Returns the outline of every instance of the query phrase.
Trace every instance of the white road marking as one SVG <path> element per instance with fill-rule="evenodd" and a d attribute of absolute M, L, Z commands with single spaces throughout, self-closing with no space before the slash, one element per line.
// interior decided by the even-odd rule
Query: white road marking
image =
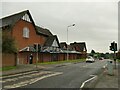
<path fill-rule="evenodd" d="M 36 82 L 45 78 L 49 78 L 48 77 L 59 75 L 64 73 L 62 72 L 56 72 L 58 73 L 51 74 L 38 78 L 34 81 L 28 84 L 31 84 Z"/>
<path fill-rule="evenodd" d="M 63 74 L 63 72 L 54 72 L 56 73 L 46 75 L 41 77 L 36 78 L 24 81 L 25 82 L 21 82 L 16 84 L 4 86 L 4 88 L 8 89 L 13 88 L 15 88 L 25 86 L 29 84 L 32 84 L 40 80 L 50 77 L 58 75 Z"/>
<path fill-rule="evenodd" d="M 51 74 L 53 72 L 47 71 L 42 71 L 42 72 L 30 74 L 31 75 L 27 75 L 16 77 L 11 79 L 7 79 L 0 81 L 1 82 L 3 83 L 12 81 L 16 81 L 23 78 L 28 78 L 26 77 L 30 78 L 29 77 L 37 76 L 45 74 Z"/>
<path fill-rule="evenodd" d="M 96 75 L 91 75 L 89 76 L 93 76 L 93 77 L 83 82 L 81 86 L 79 87 L 82 88 L 83 88 L 86 83 L 97 77 Z"/>
<path fill-rule="evenodd" d="M 5 76 L 1 76 L 0 79 L 13 77 L 16 76 L 18 76 L 28 74 L 36 72 L 39 72 L 37 71 L 29 71 L 31 72 L 22 73 L 13 75 Z"/>

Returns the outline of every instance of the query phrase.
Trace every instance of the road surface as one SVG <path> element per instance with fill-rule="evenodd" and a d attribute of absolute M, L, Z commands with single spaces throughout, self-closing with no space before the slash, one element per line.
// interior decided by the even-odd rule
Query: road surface
<path fill-rule="evenodd" d="M 93 63 L 88 63 L 84 62 L 78 63 L 68 63 L 64 65 L 59 65 L 55 67 L 50 66 L 52 67 L 47 69 L 46 69 L 38 71 L 37 71 L 22 75 L 22 76 L 20 75 L 12 77 L 9 77 L 5 79 L 3 79 L 3 88 L 80 88 L 83 82 L 93 77 L 89 75 L 98 75 L 100 72 L 102 67 L 106 65 L 107 61 L 107 59 L 105 60 L 97 60 Z"/>

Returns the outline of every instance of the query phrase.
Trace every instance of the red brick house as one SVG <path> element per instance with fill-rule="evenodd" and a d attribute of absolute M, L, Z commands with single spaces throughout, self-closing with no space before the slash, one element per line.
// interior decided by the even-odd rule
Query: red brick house
<path fill-rule="evenodd" d="M 77 43 L 78 42 L 70 43 L 70 45 L 67 45 L 66 42 L 62 42 L 61 41 L 60 46 L 63 51 L 67 51 L 67 46 L 68 48 L 69 53 L 73 53 L 73 52 L 78 54 L 77 57 L 80 58 L 86 58 L 87 54 L 87 50 L 85 42 L 81 42 Z"/>
<path fill-rule="evenodd" d="M 16 65 L 16 63 L 19 64 L 29 64 L 29 58 L 30 54 L 32 54 L 34 58 L 33 57 L 32 63 L 36 63 L 37 58 L 38 58 L 38 62 L 56 61 L 62 60 L 66 60 L 66 51 L 63 50 L 66 50 L 68 45 L 65 43 L 61 44 L 60 44 L 57 36 L 52 34 L 49 30 L 35 25 L 35 23 L 29 11 L 30 10 L 25 10 L 27 11 L 24 11 L 8 16 L 1 19 L 0 20 L 2 22 L 2 26 L 0 26 L 0 29 L 2 29 L 2 34 L 6 36 L 7 37 L 11 37 L 15 39 L 15 44 L 17 48 L 18 52 L 17 53 L 17 57 L 13 55 L 12 54 L 13 58 L 12 59 L 17 58 L 16 62 L 14 59 L 13 61 L 11 60 L 11 64 L 8 64 L 9 57 L 6 57 L 3 63 L 4 66 Z M 72 49 L 69 53 L 69 59 L 77 59 L 81 58 L 81 54 L 82 56 L 83 54 L 82 58 L 83 57 L 85 57 L 86 53 L 87 52 L 85 43 L 74 43 L 69 45 L 71 47 L 68 49 Z M 37 57 L 36 46 L 37 44 L 38 46 L 38 51 L 39 49 L 38 55 Z M 10 56 L 10 55 L 3 54 L 2 56 L 4 55 L 4 57 L 6 56 Z"/>
<path fill-rule="evenodd" d="M 70 47 L 72 47 L 70 49 L 74 50 L 81 53 L 81 58 L 86 58 L 87 54 L 87 52 L 86 43 L 84 42 L 78 42 L 80 43 L 75 42 L 74 43 L 70 43 Z"/>
<path fill-rule="evenodd" d="M 49 30 L 41 28 L 37 26 L 35 26 L 35 24 L 29 11 L 28 10 L 21 12 L 4 18 L 2 18 L 2 27 L 3 33 L 6 33 L 14 38 L 15 38 L 18 49 L 19 50 L 29 45 L 33 45 L 34 43 L 38 43 L 42 45 L 44 44 L 48 36 L 51 36 L 52 34 Z"/>
<path fill-rule="evenodd" d="M 62 42 L 61 41 L 60 46 L 62 50 L 67 50 L 67 46 L 66 42 Z"/>
<path fill-rule="evenodd" d="M 43 45 L 43 47 L 48 44 L 47 42 L 49 41 L 47 40 L 51 38 L 49 37 L 53 37 L 57 38 L 57 36 L 53 36 L 53 34 L 47 29 L 45 29 L 35 25 L 35 23 L 29 11 L 27 10 L 25 11 L 24 11 L 8 16 L 1 19 L 0 21 L 2 21 L 2 26 L 0 26 L 2 29 L 2 33 L 7 37 L 9 36 L 14 38 L 15 40 L 16 46 L 18 50 L 18 59 L 20 59 L 18 60 L 22 59 L 20 53 L 25 50 L 28 51 L 29 51 L 31 50 L 27 47 L 33 47 L 35 43 L 36 44 L 37 43 L 38 44 L 42 47 Z M 59 43 L 58 39 L 56 39 L 57 41 L 57 43 Z M 25 63 L 22 61 L 23 62 L 18 61 L 20 62 L 18 63 Z M 54 43 L 56 43 L 55 40 Z M 35 61 L 36 60 L 32 61 L 35 62 Z"/>

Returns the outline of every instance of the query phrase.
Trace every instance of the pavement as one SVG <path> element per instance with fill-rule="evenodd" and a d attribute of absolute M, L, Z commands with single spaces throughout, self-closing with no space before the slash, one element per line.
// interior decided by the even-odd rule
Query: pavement
<path fill-rule="evenodd" d="M 101 76 L 100 74 L 94 88 L 107 88 L 118 89 L 119 88 L 118 79 L 119 78 L 118 75 L 118 69 L 119 68 L 115 69 L 114 68 L 113 75 L 109 75 L 107 70 L 104 70 L 101 74 Z"/>
<path fill-rule="evenodd" d="M 120 81 L 119 83 L 120 77 L 120 72 L 119 74 L 120 70 L 118 65 L 116 69 L 113 69 L 113 74 L 109 74 L 107 67 L 101 68 L 102 70 L 102 72 L 98 75 L 97 76 L 95 79 L 90 81 L 91 82 L 86 83 L 85 87 L 83 88 L 87 88 L 85 89 L 90 88 L 90 90 L 100 90 L 98 89 L 102 90 L 100 89 L 105 90 L 119 90 L 120 88 L 120 83 L 119 85 Z"/>
<path fill-rule="evenodd" d="M 32 64 L 30 65 L 18 65 L 15 69 L 7 70 L 9 71 L 4 71 L 2 72 L 2 76 L 5 76 L 17 74 L 21 73 L 26 72 L 34 71 L 39 69 L 43 69 L 45 67 L 40 67 L 40 66 L 36 68 L 36 66 Z"/>
<path fill-rule="evenodd" d="M 90 87 L 87 88 L 110 88 L 111 89 L 112 88 L 116 90 L 120 90 L 117 88 L 120 88 L 118 82 L 119 76 L 118 72 L 120 72 L 119 67 L 116 68 L 118 69 L 114 69 L 114 71 L 113 75 L 108 75 L 108 71 L 105 67 L 105 70 L 104 68 L 101 74 L 99 75 L 98 75 L 97 79 L 94 80 L 96 81 L 92 81 L 93 84 L 95 84 Z M 58 67 L 63 66 L 68 64 L 66 62 L 65 64 L 61 64 L 51 65 L 38 65 L 36 69 L 36 65 L 31 65 L 33 64 L 29 65 L 18 65 L 16 69 L 14 69 L 7 71 L 3 71 L 2 74 L 3 76 L 16 74 L 30 71 L 39 70 L 44 70 L 50 68 Z"/>

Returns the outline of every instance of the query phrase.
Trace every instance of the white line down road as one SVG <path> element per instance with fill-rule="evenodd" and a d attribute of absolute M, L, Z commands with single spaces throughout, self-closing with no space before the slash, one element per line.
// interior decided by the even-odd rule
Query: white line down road
<path fill-rule="evenodd" d="M 83 88 L 86 83 L 96 78 L 98 76 L 94 75 L 90 75 L 90 76 L 94 76 L 93 77 L 83 82 L 81 86 L 79 87 L 82 88 Z"/>

